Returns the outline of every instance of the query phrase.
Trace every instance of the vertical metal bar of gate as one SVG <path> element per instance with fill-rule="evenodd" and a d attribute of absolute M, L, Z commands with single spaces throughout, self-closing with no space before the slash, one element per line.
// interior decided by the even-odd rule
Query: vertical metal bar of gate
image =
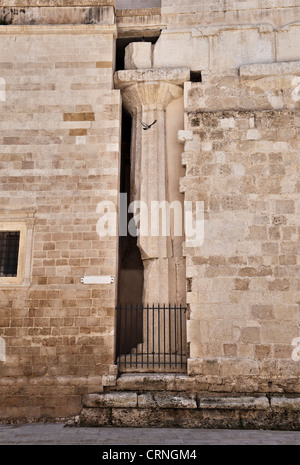
<path fill-rule="evenodd" d="M 171 338 L 171 312 L 170 314 L 171 310 L 170 310 L 171 308 L 169 304 L 169 357 L 170 369 L 172 365 L 171 356 L 172 352 L 171 347 L 172 349 L 171 341 L 172 343 Z"/>
<path fill-rule="evenodd" d="M 147 368 L 149 368 L 149 304 L 147 304 L 147 339 L 146 337 L 147 345 Z"/>
<path fill-rule="evenodd" d="M 164 315 L 163 313 L 164 317 L 164 367 L 166 367 L 166 341 L 165 336 L 166 324 L 166 320 L 165 322 L 166 318 L 165 316 L 166 308 L 164 303 Z"/>
<path fill-rule="evenodd" d="M 182 307 L 180 303 L 180 321 L 179 319 L 180 325 L 180 356 L 181 364 L 182 366 L 183 354 L 182 352 L 183 348 L 183 344 L 182 337 L 183 339 L 182 330 Z"/>
<path fill-rule="evenodd" d="M 158 365 L 160 368 L 160 307 L 158 303 L 157 316 L 157 321 L 158 337 Z"/>
<path fill-rule="evenodd" d="M 177 308 L 175 303 L 174 308 L 174 343 L 175 361 L 175 368 L 177 365 L 177 332 L 176 324 L 177 312 Z"/>
<path fill-rule="evenodd" d="M 126 368 L 126 363 L 127 349 L 126 351 L 127 346 L 126 341 L 127 343 L 127 303 L 125 306 L 125 319 L 124 334 L 124 338 L 125 354 L 125 366 Z"/>

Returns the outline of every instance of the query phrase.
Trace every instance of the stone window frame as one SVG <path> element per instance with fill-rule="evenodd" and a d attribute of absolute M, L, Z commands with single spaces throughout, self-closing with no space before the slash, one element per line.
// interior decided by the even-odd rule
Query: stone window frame
<path fill-rule="evenodd" d="M 0 287 L 29 286 L 30 282 L 31 274 L 33 231 L 36 210 L 31 209 L 21 210 L 0 210 L 0 231 L 8 231 L 13 232 L 18 230 L 20 233 L 18 259 L 17 276 L 14 277 L 10 276 L 6 276 L 0 277 Z"/>

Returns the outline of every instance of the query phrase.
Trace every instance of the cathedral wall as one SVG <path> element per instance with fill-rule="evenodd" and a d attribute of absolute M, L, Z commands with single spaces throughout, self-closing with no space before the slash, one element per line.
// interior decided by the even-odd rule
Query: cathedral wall
<path fill-rule="evenodd" d="M 299 4 L 297 0 L 269 0 L 262 2 L 259 0 L 240 1 L 230 0 L 222 0 L 218 1 L 214 0 L 187 0 L 183 1 L 179 0 L 162 0 L 162 16 L 163 20 L 169 27 L 200 26 L 208 25 L 241 24 L 258 24 L 269 23 L 276 27 L 281 25 L 282 23 L 287 24 L 295 22 L 296 18 L 299 18 Z"/>
<path fill-rule="evenodd" d="M 176 28 L 169 28 L 163 29 L 155 46 L 153 54 L 154 67 L 171 66 L 169 67 L 186 66 L 193 70 L 199 70 L 203 73 L 237 73 L 240 66 L 248 64 L 259 64 L 286 61 L 295 61 L 300 59 L 298 43 L 300 32 L 300 23 L 288 24 L 284 22 L 277 28 L 269 24 L 248 24 L 230 25 L 225 22 L 223 25 Z M 300 17 L 300 9 L 297 16 Z"/>
<path fill-rule="evenodd" d="M 299 392 L 299 233 L 299 129 L 300 125 L 299 6 L 296 0 L 244 2 L 162 1 L 161 10 L 155 1 L 144 17 L 138 10 L 117 14 L 115 27 L 112 0 L 102 2 L 101 14 L 86 9 L 98 2 L 38 2 L 8 0 L 0 4 L 6 9 L 15 8 L 9 24 L 0 26 L 0 164 L 1 188 L 0 231 L 20 231 L 19 269 L 16 277 L 0 278 L 0 419 L 67 417 L 79 413 L 83 394 L 100 391 L 116 383 L 116 368 L 114 364 L 115 312 L 118 265 L 118 236 L 99 237 L 99 221 L 103 200 L 118 204 L 120 161 L 120 91 L 113 89 L 116 34 L 125 37 L 161 35 L 152 49 L 152 67 L 186 67 L 201 73 L 201 82 L 185 82 L 184 99 L 171 104 L 166 111 L 168 164 L 172 161 L 172 149 L 180 157 L 175 134 L 180 126 L 183 171 L 176 196 L 204 205 L 204 239 L 202 245 L 185 247 L 187 300 L 188 374 L 194 389 L 218 392 Z M 112 276 L 114 281 L 96 286 L 80 282 L 84 276 Z M 176 121 L 172 124 L 172 110 L 176 112 Z M 176 186 L 169 187 L 174 195 Z"/>
<path fill-rule="evenodd" d="M 212 384 L 219 380 L 225 390 L 267 391 L 271 390 L 299 392 L 299 364 L 295 352 L 299 335 L 299 144 L 299 63 L 240 67 L 239 76 L 205 77 L 202 83 L 185 84 L 186 129 L 183 161 L 186 166 L 186 175 L 180 184 L 186 199 L 204 202 L 204 241 L 198 248 L 186 248 L 188 292 L 187 297 L 190 307 L 190 320 L 188 324 L 188 339 L 190 346 L 189 374 L 211 377 Z"/>
<path fill-rule="evenodd" d="M 201 71 L 202 82 L 185 83 L 185 127 L 179 138 L 184 142 L 183 163 L 187 171 L 181 182 L 181 190 L 186 200 L 204 202 L 204 240 L 200 247 L 185 247 L 187 273 L 187 300 L 189 304 L 188 339 L 190 354 L 188 373 L 197 377 L 207 389 L 228 391 L 287 390 L 298 392 L 299 362 L 295 356 L 299 335 L 299 186 L 299 50 L 297 46 L 299 30 L 299 5 L 295 2 L 269 2 L 266 9 L 260 4 L 253 8 L 253 2 L 220 2 L 173 2 L 163 1 L 161 16 L 166 25 L 154 47 L 153 58 L 154 67 L 172 66 L 187 66 L 193 71 Z"/>
<path fill-rule="evenodd" d="M 22 230 L 19 257 L 25 264 L 15 277 L 0 277 L 0 336 L 5 343 L 5 349 L 0 362 L 0 419 L 68 417 L 80 410 L 82 393 L 101 388 L 114 363 L 114 333 L 117 273 L 117 235 L 101 237 L 98 222 L 103 213 L 102 200 L 117 205 L 119 184 L 120 93 L 112 88 L 112 75 L 114 64 L 114 39 L 115 29 L 113 25 L 88 26 L 13 26 L 0 26 L 0 74 L 1 78 L 0 125 L 1 204 L 0 215 L 0 230 Z M 80 279 L 85 276 L 112 276 L 116 281 L 106 284 L 83 284 Z"/>

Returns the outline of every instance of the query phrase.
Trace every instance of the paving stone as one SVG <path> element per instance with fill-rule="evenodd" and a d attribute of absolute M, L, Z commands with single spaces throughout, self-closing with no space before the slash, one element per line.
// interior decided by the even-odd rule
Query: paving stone
<path fill-rule="evenodd" d="M 109 445 L 148 445 L 155 444 L 167 445 L 171 444 L 182 445 L 249 445 L 300 445 L 300 431 L 281 431 L 255 430 L 180 428 L 124 428 L 98 427 L 94 428 L 88 427 L 75 427 L 71 428 L 65 427 L 65 423 L 39 423 L 35 424 L 15 425 L 0 425 L 0 445 L 33 444 L 86 444 Z"/>

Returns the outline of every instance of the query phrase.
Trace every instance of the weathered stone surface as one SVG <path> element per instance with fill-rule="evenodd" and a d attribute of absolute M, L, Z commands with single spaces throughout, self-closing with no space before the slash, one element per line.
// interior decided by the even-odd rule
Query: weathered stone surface
<path fill-rule="evenodd" d="M 116 384 L 116 375 L 104 375 L 102 378 L 102 382 L 103 386 L 115 386 Z"/>
<path fill-rule="evenodd" d="M 153 396 L 158 408 L 184 408 L 192 409 L 197 408 L 197 406 L 195 398 L 195 394 L 187 395 L 173 395 L 170 393 L 157 393 Z"/>
<path fill-rule="evenodd" d="M 263 410 L 269 408 L 269 403 L 267 397 L 259 397 L 226 397 L 204 398 L 199 398 L 199 409 L 229 409 L 233 410 L 248 409 L 252 409 Z"/>
<path fill-rule="evenodd" d="M 189 391 L 195 389 L 195 379 L 183 374 L 158 373 L 144 374 L 137 374 L 125 373 L 117 378 L 117 383 L 116 388 L 119 390 L 123 390 L 130 391 L 128 390 L 141 391 L 163 391 L 167 390 L 178 391 Z"/>
<path fill-rule="evenodd" d="M 48 2 L 47 16 L 55 22 L 37 25 L 0 25 L 1 58 L 0 70 L 1 207 L 0 218 L 1 228 L 26 227 L 26 233 L 20 243 L 19 277 L 0 277 L 1 337 L 5 339 L 6 361 L 1 363 L 1 397 L 0 418 L 20 419 L 65 418 L 80 413 L 82 396 L 87 393 L 102 391 L 103 375 L 110 375 L 109 368 L 114 362 L 115 286 L 83 286 L 79 280 L 90 270 L 92 275 L 116 275 L 117 265 L 112 256 L 116 251 L 118 238 L 105 238 L 105 249 L 95 227 L 100 216 L 96 213 L 99 201 L 104 198 L 117 199 L 119 183 L 119 113 L 121 106 L 119 91 L 112 89 L 112 64 L 114 60 L 113 32 L 117 27 L 113 24 L 69 24 L 69 20 L 82 13 L 86 18 L 89 8 L 76 12 L 72 2 L 64 2 L 65 8 L 57 9 L 54 2 Z M 38 13 L 24 7 L 33 20 Z M 101 145 L 101 163 L 95 163 Z M 30 209 L 36 212 L 32 218 L 29 213 Z M 12 352 L 15 340 L 19 342 Z"/>
<path fill-rule="evenodd" d="M 132 9 L 151 8 L 160 7 L 161 5 L 161 0 L 115 0 L 115 4 L 117 9 Z"/>
<path fill-rule="evenodd" d="M 217 1 L 164 0 L 161 8 L 127 10 L 115 15 L 114 0 L 6 0 L 1 2 L 0 17 L 0 178 L 1 195 L 0 230 L 23 226 L 18 277 L 0 277 L 0 337 L 3 344 L 0 385 L 0 420 L 62 418 L 79 413 L 83 394 L 119 389 L 134 394 L 134 398 L 98 400 L 102 408 L 87 407 L 85 414 L 109 424 L 133 424 L 140 418 L 142 424 L 209 426 L 299 427 L 299 229 L 300 27 L 300 6 L 297 0 L 235 1 Z M 173 278 L 181 285 L 180 301 L 187 302 L 188 376 L 162 375 L 118 379 L 115 366 L 117 281 L 119 248 L 117 235 L 102 237 L 98 221 L 103 199 L 117 210 L 120 187 L 120 159 L 121 135 L 122 105 L 136 113 L 131 154 L 147 136 L 147 161 L 141 170 L 144 199 L 152 200 L 158 186 L 166 187 L 168 195 L 161 198 L 204 202 L 204 242 L 197 248 L 175 239 L 159 256 L 160 266 L 153 268 L 150 291 L 165 281 L 155 278 L 158 271 L 165 276 L 165 262 L 171 257 Z M 113 71 L 121 66 L 125 38 L 151 36 L 153 53 L 150 70 L 119 70 L 114 79 Z M 180 408 L 180 403 L 156 396 L 155 391 L 173 393 L 174 399 L 197 393 L 202 408 Z M 82 286 L 80 277 L 110 275 L 117 278 L 112 286 Z M 141 130 L 139 117 L 143 111 L 150 121 L 157 109 L 160 120 L 153 132 Z M 158 163 L 163 159 L 173 174 L 165 183 L 165 172 Z M 140 55 L 135 66 L 149 66 L 149 59 Z M 148 184 L 144 180 L 151 163 L 156 165 Z M 279 397 L 270 399 L 271 407 L 265 407 L 268 392 Z M 26 216 L 30 208 L 36 211 L 34 218 Z M 116 35 L 121 54 L 115 55 Z M 104 407 L 106 402 L 127 407 Z M 255 401 L 244 400 L 253 394 Z M 96 418 L 101 409 L 102 420 Z"/>
<path fill-rule="evenodd" d="M 271 408 L 278 409 L 280 409 L 290 411 L 297 411 L 299 414 L 300 408 L 300 399 L 299 397 L 295 398 L 281 397 L 270 397 L 270 402 Z"/>
<path fill-rule="evenodd" d="M 83 408 L 80 414 L 79 421 L 79 423 L 78 421 L 79 426 L 87 426 L 91 427 L 96 426 L 111 426 L 111 409 L 109 408 L 105 408 L 101 409 L 97 408 Z"/>
<path fill-rule="evenodd" d="M 192 409 L 197 408 L 196 398 L 196 394 L 189 394 L 177 393 L 175 394 L 171 392 L 153 392 L 155 393 L 147 392 L 149 393 L 138 394 L 138 407 L 141 408 L 185 408 Z"/>
<path fill-rule="evenodd" d="M 4 6 L 21 7 L 55 7 L 78 6 L 91 6 L 93 5 L 98 6 L 102 5 L 103 6 L 114 6 L 114 0 L 76 0 L 75 2 L 71 0 L 5 0 L 1 2 Z"/>
<path fill-rule="evenodd" d="M 266 76 L 277 75 L 289 74 L 294 75 L 300 75 L 300 61 L 296 61 L 294 62 L 286 62 L 274 63 L 258 64 L 244 65 L 240 67 L 239 73 L 240 77 L 245 78 L 255 78 L 255 79 Z"/>
<path fill-rule="evenodd" d="M 83 405 L 86 407 L 122 407 L 126 408 L 131 407 L 137 407 L 137 394 L 132 392 L 113 392 L 111 393 L 89 394 L 83 398 Z"/>
<path fill-rule="evenodd" d="M 237 429 L 241 428 L 258 429 L 278 429 L 283 430 L 296 429 L 300 428 L 299 408 L 294 408 L 299 399 L 294 399 L 293 407 L 291 407 L 292 399 L 280 399 L 284 402 L 279 402 L 277 407 L 271 408 L 266 397 L 267 404 L 262 398 L 239 398 L 230 398 L 230 402 L 224 403 L 224 397 L 215 397 L 214 404 L 208 399 L 207 405 L 199 408 L 165 408 L 151 407 L 148 399 L 143 408 L 84 408 L 79 417 L 79 425 L 84 426 L 151 427 L 209 428 L 216 428 Z M 143 399 L 146 400 L 148 394 L 143 394 Z"/>
<path fill-rule="evenodd" d="M 100 3 L 92 7 L 92 2 L 89 8 L 82 6 L 84 2 L 73 5 L 67 1 L 62 11 L 61 9 L 59 16 L 55 7 L 47 5 L 45 1 L 45 6 L 31 7 L 8 8 L 10 7 L 6 4 L 10 2 L 5 2 L 6 7 L 2 8 L 0 12 L 0 20 L 5 19 L 6 24 L 11 25 L 55 25 L 72 24 L 76 25 L 85 24 L 98 24 L 114 25 L 114 11 L 113 6 L 100 6 Z M 110 5 L 108 1 L 106 5 Z"/>
<path fill-rule="evenodd" d="M 152 393 L 144 393 L 138 395 L 138 408 L 154 408 L 158 405 L 157 404 Z"/>
<path fill-rule="evenodd" d="M 189 80 L 190 75 L 190 71 L 188 68 L 178 67 L 176 68 L 169 68 L 147 69 L 125 70 L 117 71 L 114 76 L 114 83 L 116 88 L 122 89 L 137 83 L 146 82 L 153 82 L 162 81 L 167 82 L 174 85 L 182 85 L 184 82 Z"/>
<path fill-rule="evenodd" d="M 193 138 L 193 134 L 191 130 L 182 130 L 178 131 L 178 141 L 182 143 L 186 142 L 188 140 L 192 140 Z"/>
<path fill-rule="evenodd" d="M 147 68 L 152 68 L 152 46 L 151 42 L 131 42 L 125 49 L 125 69 L 130 70 L 130 69 Z"/>
<path fill-rule="evenodd" d="M 167 409 L 120 409 L 117 411 L 113 408 L 112 415 L 112 425 L 118 427 L 136 427 L 137 425 L 140 427 L 166 427 L 189 428 L 213 428 L 217 427 L 222 428 L 240 428 L 240 417 L 238 412 L 227 411 L 222 413 L 206 410 L 208 411 L 203 411 L 195 409 Z"/>

